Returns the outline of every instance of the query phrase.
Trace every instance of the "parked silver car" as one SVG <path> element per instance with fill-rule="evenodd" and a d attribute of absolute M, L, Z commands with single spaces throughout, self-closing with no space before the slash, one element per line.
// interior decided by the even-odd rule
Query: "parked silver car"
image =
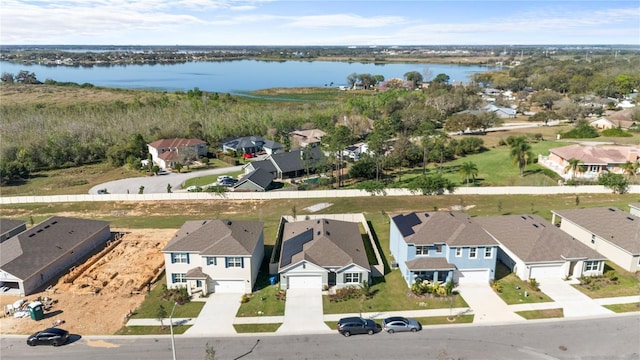
<path fill-rule="evenodd" d="M 414 319 L 401 317 L 390 317 L 382 320 L 382 329 L 389 333 L 410 331 L 412 332 L 416 332 L 422 329 L 422 325 L 418 321 Z"/>

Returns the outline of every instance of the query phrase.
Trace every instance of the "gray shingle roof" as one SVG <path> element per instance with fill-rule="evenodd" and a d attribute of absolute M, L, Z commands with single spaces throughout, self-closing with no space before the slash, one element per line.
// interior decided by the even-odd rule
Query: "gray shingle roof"
<path fill-rule="evenodd" d="M 249 182 L 253 183 L 257 187 L 264 191 L 268 189 L 273 179 L 273 175 L 266 170 L 262 168 L 258 168 L 243 177 L 233 188 L 237 188 L 246 183 Z"/>
<path fill-rule="evenodd" d="M 74 249 L 89 238 L 109 227 L 109 222 L 102 221 L 54 216 L 15 236 L 0 243 L 0 269 L 9 273 L 21 279 L 25 279 L 42 269 Z"/>
<path fill-rule="evenodd" d="M 225 256 L 245 256 L 253 254 L 254 249 L 258 243 L 263 230 L 263 223 L 251 221 L 225 220 L 217 219 L 215 220 L 187 221 L 178 231 L 165 247 L 162 252 L 182 252 L 197 253 L 203 256 L 212 256 L 216 255 Z"/>
<path fill-rule="evenodd" d="M 253 161 L 247 165 L 250 165 L 254 170 L 260 168 L 265 170 L 269 173 L 273 174 L 277 173 L 277 170 L 272 161 L 268 160 L 261 160 L 257 161 Z"/>
<path fill-rule="evenodd" d="M 640 218 L 629 213 L 616 208 L 600 207 L 594 208 L 558 210 L 551 211 L 564 219 L 561 221 L 570 221 L 603 239 L 616 245 L 633 254 L 640 254 Z"/>
<path fill-rule="evenodd" d="M 16 220 L 4 218 L 0 218 L 0 238 L 4 238 L 4 236 L 13 230 L 25 224 L 25 222 L 20 220 Z"/>
<path fill-rule="evenodd" d="M 283 173 L 287 173 L 296 171 L 300 171 L 305 169 L 305 165 L 302 159 L 303 154 L 303 150 L 297 149 L 289 152 L 285 152 L 274 154 L 270 156 L 271 161 L 273 161 L 274 165 Z M 313 148 L 309 150 L 311 159 L 309 160 L 310 164 L 309 165 L 321 158 L 322 154 L 319 148 Z"/>
<path fill-rule="evenodd" d="M 455 269 L 454 265 L 447 262 L 446 258 L 434 258 L 418 257 L 410 261 L 406 262 L 408 269 L 413 271 L 430 270 L 446 270 Z"/>
<path fill-rule="evenodd" d="M 359 227 L 357 223 L 325 219 L 310 220 L 286 223 L 282 233 L 282 249 L 280 259 L 280 271 L 292 264 L 305 260 L 322 267 L 342 267 L 352 264 L 356 264 L 366 269 L 370 268 Z"/>
<path fill-rule="evenodd" d="M 544 262 L 563 261 L 567 259 L 585 258 L 590 259 L 605 259 L 602 255 L 576 240 L 549 222 L 537 215 L 505 215 L 507 216 L 481 217 L 475 219 L 487 232 L 493 236 L 503 245 L 525 262 Z"/>
<path fill-rule="evenodd" d="M 418 245 L 432 245 L 438 243 L 445 243 L 451 246 L 470 246 L 497 245 L 497 242 L 466 214 L 459 212 L 415 212 L 415 213 L 391 215 L 391 219 L 397 226 L 404 238 L 406 243 L 410 243 Z"/>

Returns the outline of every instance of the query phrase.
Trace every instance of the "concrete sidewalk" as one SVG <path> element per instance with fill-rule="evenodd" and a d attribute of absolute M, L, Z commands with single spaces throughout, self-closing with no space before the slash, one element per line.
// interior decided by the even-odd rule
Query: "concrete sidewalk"
<path fill-rule="evenodd" d="M 601 306 L 595 301 L 572 286 L 570 282 L 565 281 L 561 279 L 549 278 L 540 280 L 540 290 L 554 300 L 557 308 L 563 308 L 563 313 L 565 318 L 570 317 L 579 317 L 612 314 L 612 311 Z"/>
<path fill-rule="evenodd" d="M 209 295 L 205 304 L 196 320 L 191 328 L 187 329 L 185 334 L 192 335 L 208 335 L 235 334 L 236 332 L 233 326 L 236 315 L 240 307 L 241 303 L 242 294 L 234 294 L 214 293 Z"/>
<path fill-rule="evenodd" d="M 505 323 L 521 321 L 524 319 L 511 311 L 508 306 L 493 290 L 488 284 L 460 284 L 456 289 L 468 304 L 473 311 L 475 315 L 473 323 Z"/>

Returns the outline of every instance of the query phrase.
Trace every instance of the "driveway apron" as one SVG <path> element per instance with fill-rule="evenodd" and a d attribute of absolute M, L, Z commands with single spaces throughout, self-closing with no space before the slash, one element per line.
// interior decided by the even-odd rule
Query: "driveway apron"
<path fill-rule="evenodd" d="M 289 289 L 286 293 L 285 315 L 283 323 L 276 332 L 280 334 L 324 333 L 330 332 L 332 330 L 324 323 L 322 299 L 322 293 L 320 289 Z"/>
<path fill-rule="evenodd" d="M 241 300 L 242 294 L 214 294 L 209 295 L 205 304 L 199 315 L 195 321 L 194 325 L 185 332 L 185 334 L 192 335 L 225 335 L 236 334 L 233 324 L 236 315 L 241 304 Z"/>
<path fill-rule="evenodd" d="M 563 308 L 564 317 L 573 317 L 588 316 L 612 314 L 613 312 L 601 306 L 595 301 L 573 287 L 570 283 L 560 279 L 548 278 L 550 279 L 540 279 L 539 286 L 542 292 L 546 294 L 556 302 L 558 306 Z"/>
<path fill-rule="evenodd" d="M 498 323 L 522 321 L 523 318 L 512 312 L 504 301 L 491 289 L 489 285 L 481 284 L 462 284 L 457 287 L 457 290 L 468 304 L 475 315 L 473 323 Z"/>

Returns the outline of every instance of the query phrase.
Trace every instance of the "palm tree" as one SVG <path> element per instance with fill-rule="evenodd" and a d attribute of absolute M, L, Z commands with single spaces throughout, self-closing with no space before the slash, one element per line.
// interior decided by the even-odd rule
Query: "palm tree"
<path fill-rule="evenodd" d="M 526 137 L 516 137 L 512 142 L 510 146 L 511 150 L 510 154 L 514 164 L 518 165 L 520 172 L 520 176 L 523 177 L 524 175 L 524 170 L 527 164 L 531 162 L 534 156 L 531 151 L 531 147 L 526 141 Z"/>
<path fill-rule="evenodd" d="M 567 160 L 568 164 L 563 171 L 568 172 L 572 172 L 571 177 L 573 179 L 578 171 L 580 167 L 580 160 L 573 158 Z"/>
<path fill-rule="evenodd" d="M 469 179 L 471 178 L 474 182 L 478 174 L 478 170 L 476 164 L 470 161 L 469 161 L 462 164 L 459 169 L 462 179 L 466 179 L 466 186 L 470 185 L 469 184 Z"/>
<path fill-rule="evenodd" d="M 637 172 L 640 167 L 640 162 L 636 162 L 634 163 L 630 161 L 627 161 L 627 162 L 623 164 L 620 166 L 623 171 L 628 174 L 636 176 Z"/>

